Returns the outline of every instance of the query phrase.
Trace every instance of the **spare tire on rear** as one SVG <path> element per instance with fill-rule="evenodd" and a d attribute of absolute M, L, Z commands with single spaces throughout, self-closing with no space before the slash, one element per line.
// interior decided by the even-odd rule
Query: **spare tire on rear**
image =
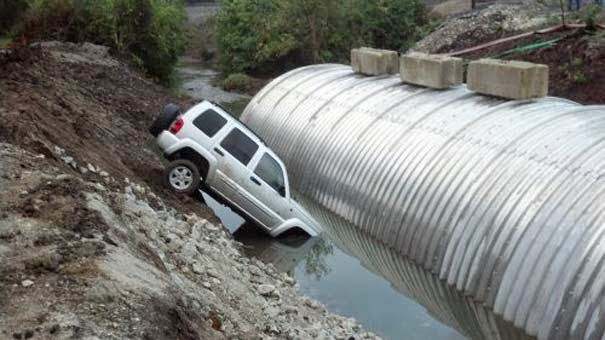
<path fill-rule="evenodd" d="M 166 105 L 163 110 L 161 114 L 155 120 L 149 129 L 149 131 L 155 138 L 163 131 L 168 129 L 176 118 L 180 115 L 180 109 L 178 105 L 171 103 Z"/>

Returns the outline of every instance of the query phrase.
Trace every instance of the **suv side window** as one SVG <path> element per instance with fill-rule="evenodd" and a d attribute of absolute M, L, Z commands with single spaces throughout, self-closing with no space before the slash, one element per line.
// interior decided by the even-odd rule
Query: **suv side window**
<path fill-rule="evenodd" d="M 192 123 L 205 134 L 210 137 L 213 137 L 228 121 L 218 113 L 212 109 L 208 109 L 198 116 Z"/>
<path fill-rule="evenodd" d="M 228 152 L 244 165 L 247 165 L 258 149 L 259 147 L 258 145 L 238 128 L 234 128 L 225 138 L 220 145 Z"/>
<path fill-rule="evenodd" d="M 265 153 L 254 171 L 255 174 L 259 176 L 262 180 L 268 184 L 276 191 L 282 196 L 285 197 L 285 193 L 284 176 L 282 168 L 279 164 L 272 156 L 267 153 Z"/>

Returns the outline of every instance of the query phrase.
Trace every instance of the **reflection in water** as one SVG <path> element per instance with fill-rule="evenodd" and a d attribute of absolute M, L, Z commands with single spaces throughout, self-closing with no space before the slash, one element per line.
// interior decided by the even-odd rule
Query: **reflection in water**
<path fill-rule="evenodd" d="M 456 329 L 469 338 L 478 339 L 533 339 L 522 331 L 493 313 L 490 309 L 474 301 L 421 267 L 410 262 L 382 243 L 364 233 L 339 217 L 305 199 L 303 203 L 322 225 L 332 241 L 342 250 L 361 261 L 362 265 L 370 271 L 386 279 L 391 284 L 393 288 L 423 305 L 433 317 Z"/>
<path fill-rule="evenodd" d="M 264 262 L 273 264 L 279 272 L 286 272 L 293 275 L 296 267 L 302 264 L 306 274 L 314 277 L 318 279 L 330 271 L 325 261 L 325 256 L 333 252 L 332 245 L 327 243 L 324 239 L 316 237 L 312 239 L 305 234 L 290 234 L 282 235 L 276 240 L 262 233 L 255 227 L 248 225 L 244 225 L 233 234 L 236 239 L 245 245 L 245 253 L 250 257 L 254 257 Z"/>
<path fill-rule="evenodd" d="M 334 254 L 333 245 L 322 238 L 310 238 L 307 234 L 293 233 L 285 233 L 276 240 L 261 232 L 257 228 L 245 223 L 244 219 L 235 213 L 229 208 L 221 204 L 205 193 L 201 192 L 204 200 L 234 237 L 245 245 L 245 251 L 248 256 L 256 258 L 264 262 L 273 264 L 280 271 L 294 275 L 294 270 L 301 261 L 304 265 L 305 274 L 318 280 L 324 275 L 331 271 L 325 260 L 326 256 Z"/>
<path fill-rule="evenodd" d="M 304 264 L 304 268 L 306 276 L 312 277 L 316 280 L 320 279 L 327 274 L 329 274 L 331 270 L 330 266 L 326 263 L 326 257 L 334 254 L 334 248 L 332 244 L 322 238 L 314 238 L 316 241 L 314 245 L 309 252 L 305 258 Z"/>
<path fill-rule="evenodd" d="M 299 234 L 286 234 L 276 240 L 247 224 L 242 225 L 243 219 L 209 197 L 204 196 L 208 204 L 215 212 L 228 229 L 234 232 L 234 237 L 245 245 L 245 251 L 247 255 L 272 264 L 280 271 L 289 273 L 296 278 L 302 292 L 322 302 L 332 311 L 355 318 L 368 329 L 388 339 L 434 339 L 451 340 L 464 338 L 446 326 L 452 327 L 465 336 L 474 339 L 531 339 L 520 330 L 492 313 L 490 309 L 476 303 L 429 272 L 405 259 L 375 239 L 368 236 L 340 218 L 308 200 L 301 202 L 323 226 L 326 233 L 321 237 L 312 238 Z"/>

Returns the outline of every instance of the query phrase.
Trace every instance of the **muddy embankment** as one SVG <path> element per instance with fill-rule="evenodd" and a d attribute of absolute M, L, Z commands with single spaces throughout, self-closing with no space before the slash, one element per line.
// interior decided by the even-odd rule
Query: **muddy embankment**
<path fill-rule="evenodd" d="M 92 45 L 47 44 L 0 54 L 0 339 L 355 339 L 374 338 L 352 320 L 329 314 L 319 303 L 297 295 L 295 280 L 258 261 L 241 256 L 240 247 L 198 200 L 174 196 L 160 184 L 162 163 L 146 130 L 158 109 L 169 101 L 190 105 L 189 99 L 174 98 L 165 90 L 109 56 L 104 48 Z"/>

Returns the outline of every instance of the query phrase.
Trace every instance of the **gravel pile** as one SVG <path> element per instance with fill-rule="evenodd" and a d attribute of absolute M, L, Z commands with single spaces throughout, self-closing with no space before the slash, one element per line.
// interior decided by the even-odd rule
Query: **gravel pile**
<path fill-rule="evenodd" d="M 428 53 L 441 53 L 454 51 L 463 46 L 467 46 L 469 41 L 478 43 L 507 36 L 514 33 L 534 29 L 544 25 L 545 19 L 542 13 L 545 9 L 538 6 L 496 4 L 482 10 L 467 13 L 449 18 L 434 32 L 418 42 L 413 50 Z"/>
<path fill-rule="evenodd" d="M 240 245 L 223 228 L 193 213 L 185 214 L 167 206 L 147 185 L 112 176 L 93 164 L 80 164 L 60 147 L 55 147 L 56 153 L 52 158 L 33 154 L 11 144 L 0 143 L 0 212 L 0 286 L 0 338 L 77 339 L 376 339 L 375 335 L 366 332 L 353 320 L 331 314 L 320 304 L 297 293 L 294 279 L 257 260 L 241 256 Z M 55 167 L 54 162 L 63 162 L 65 167 Z"/>

